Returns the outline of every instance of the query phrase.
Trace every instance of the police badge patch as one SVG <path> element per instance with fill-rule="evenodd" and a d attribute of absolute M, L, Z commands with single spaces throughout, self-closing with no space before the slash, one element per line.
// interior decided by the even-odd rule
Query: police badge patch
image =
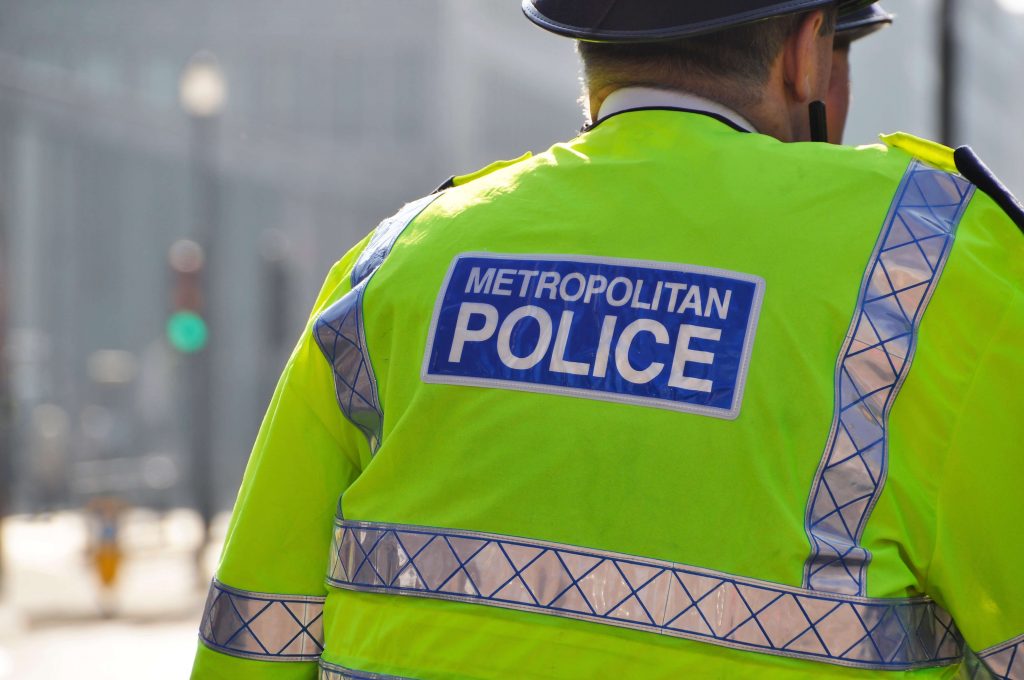
<path fill-rule="evenodd" d="M 765 283 L 760 277 L 690 265 L 578 256 L 465 253 L 454 258 L 435 305 L 422 371 L 424 382 L 501 388 L 606 400 L 732 419 L 738 416 Z"/>

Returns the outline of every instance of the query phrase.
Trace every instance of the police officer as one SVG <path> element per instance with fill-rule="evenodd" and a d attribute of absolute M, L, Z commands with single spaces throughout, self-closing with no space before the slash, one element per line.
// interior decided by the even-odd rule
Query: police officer
<path fill-rule="evenodd" d="M 887 146 L 858 149 L 802 142 L 810 138 L 809 106 L 828 90 L 837 6 L 821 0 L 698 2 L 525 0 L 524 11 L 536 25 L 579 40 L 593 122 L 579 137 L 538 155 L 455 179 L 384 221 L 333 268 L 275 394 L 247 469 L 202 624 L 193 678 L 657 678 L 856 678 L 887 671 L 926 678 L 952 677 L 961 667 L 1006 678 L 1023 677 L 1022 480 L 1020 391 L 1024 378 L 1024 238 L 1010 216 L 1020 208 L 973 155 L 902 135 L 886 136 Z"/>
<path fill-rule="evenodd" d="M 829 141 L 836 144 L 842 143 L 851 98 L 850 57 L 851 44 L 892 24 L 894 17 L 876 4 L 841 15 L 837 23 L 832 60 L 832 73 L 829 89 L 826 96 L 828 133 Z"/>

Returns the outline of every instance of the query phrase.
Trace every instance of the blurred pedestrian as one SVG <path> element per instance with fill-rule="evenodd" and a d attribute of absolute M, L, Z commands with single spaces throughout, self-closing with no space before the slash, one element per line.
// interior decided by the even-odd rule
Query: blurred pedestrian
<path fill-rule="evenodd" d="M 125 508 L 124 502 L 117 497 L 109 496 L 100 496 L 91 500 L 87 507 L 91 517 L 93 530 L 90 545 L 90 553 L 99 586 L 99 607 L 103 616 L 110 617 L 116 613 L 116 584 L 123 558 L 119 540 L 119 528 L 120 518 Z"/>
<path fill-rule="evenodd" d="M 384 221 L 333 268 L 276 391 L 246 473 L 201 626 L 193 678 L 749 678 L 852 677 L 882 670 L 949 678 L 972 650 L 999 677 L 1021 677 L 1024 590 L 1017 559 L 1024 457 L 1018 454 L 1024 428 L 1016 414 L 1024 361 L 1016 348 L 1024 329 L 1024 240 L 1019 206 L 972 154 L 903 135 L 887 136 L 887 147 L 849 148 L 810 142 L 831 80 L 836 18 L 870 2 L 740 0 L 716 2 L 524 0 L 524 12 L 541 27 L 578 40 L 591 122 L 579 137 L 539 154 L 458 177 Z"/>

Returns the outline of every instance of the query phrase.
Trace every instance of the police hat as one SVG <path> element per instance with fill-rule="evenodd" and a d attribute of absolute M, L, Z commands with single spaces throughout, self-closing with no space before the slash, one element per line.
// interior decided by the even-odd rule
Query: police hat
<path fill-rule="evenodd" d="M 840 14 L 836 29 L 837 36 L 851 42 L 867 36 L 891 24 L 894 20 L 894 16 L 882 8 L 880 4 L 876 4 L 863 8 Z"/>
<path fill-rule="evenodd" d="M 834 4 L 835 0 L 654 0 L 523 0 L 522 7 L 527 17 L 542 28 L 561 35 L 581 40 L 600 42 L 645 42 L 689 37 L 777 16 L 810 10 Z M 872 4 L 875 0 L 839 0 L 840 12 L 846 13 Z"/>

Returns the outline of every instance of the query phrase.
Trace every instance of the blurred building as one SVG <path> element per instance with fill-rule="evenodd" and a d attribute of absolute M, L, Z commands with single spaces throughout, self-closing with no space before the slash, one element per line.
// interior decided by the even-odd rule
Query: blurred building
<path fill-rule="evenodd" d="M 954 0 L 956 64 L 954 77 L 955 137 L 946 141 L 954 146 L 969 144 L 1018 196 L 1024 194 L 1024 164 L 1019 160 L 1024 149 L 1020 123 L 1024 109 L 1024 92 L 1017 86 L 1024 74 L 1024 3 L 1020 0 Z M 854 97 L 847 141 L 854 144 L 876 143 L 878 133 L 901 130 L 936 140 L 942 132 L 939 110 L 941 79 L 939 54 L 940 0 L 885 0 L 884 5 L 898 17 L 893 27 L 855 44 L 852 53 Z"/>
<path fill-rule="evenodd" d="M 515 3 L 363 1 L 177 0 L 170 2 L 33 0 L 0 2 L 0 223 L 6 225 L 9 309 L 7 348 L 17 409 L 15 471 L 19 508 L 49 507 L 112 491 L 151 504 L 189 503 L 184 362 L 189 360 L 170 349 L 163 333 L 171 303 L 168 249 L 175 240 L 196 235 L 204 192 L 195 188 L 196 154 L 211 160 L 216 198 L 216 248 L 207 263 L 206 312 L 212 330 L 212 474 L 219 505 L 229 506 L 270 392 L 330 264 L 401 204 L 429 192 L 451 175 L 469 172 L 497 157 L 514 157 L 572 134 L 582 121 L 574 97 L 577 75 L 571 46 L 525 26 Z M 194 126 L 179 103 L 179 77 L 192 56 L 202 49 L 214 52 L 225 74 L 228 100 L 221 116 L 196 147 Z"/>
<path fill-rule="evenodd" d="M 575 99 L 577 69 L 571 44 L 534 29 L 520 17 L 517 1 L 297 0 L 90 0 L 0 0 L 0 276 L 6 276 L 7 319 L 0 314 L 0 341 L 5 338 L 15 425 L 0 460 L 13 456 L 18 508 L 37 509 L 79 502 L 92 495 L 112 492 L 155 507 L 194 502 L 188 465 L 186 358 L 169 347 L 164 330 L 171 304 L 168 248 L 179 239 L 214 233 L 205 298 L 213 337 L 210 382 L 213 421 L 210 474 L 218 506 L 229 506 L 270 392 L 328 267 L 383 218 L 453 175 L 570 137 L 582 121 Z M 878 131 L 898 129 L 934 137 L 937 127 L 936 5 L 932 0 L 891 0 L 887 5 L 901 16 L 897 27 L 855 47 L 855 100 L 849 142 L 871 142 Z M 1022 23 L 993 0 L 979 0 L 963 23 L 962 134 L 1013 187 L 1024 189 L 1020 136 L 1011 128 L 1024 104 L 1014 87 L 1021 72 Z M 205 49 L 215 54 L 227 81 L 227 101 L 222 114 L 200 130 L 179 103 L 179 78 L 192 57 Z M 3 434 L 4 374 L 0 368 L 0 438 Z"/>

